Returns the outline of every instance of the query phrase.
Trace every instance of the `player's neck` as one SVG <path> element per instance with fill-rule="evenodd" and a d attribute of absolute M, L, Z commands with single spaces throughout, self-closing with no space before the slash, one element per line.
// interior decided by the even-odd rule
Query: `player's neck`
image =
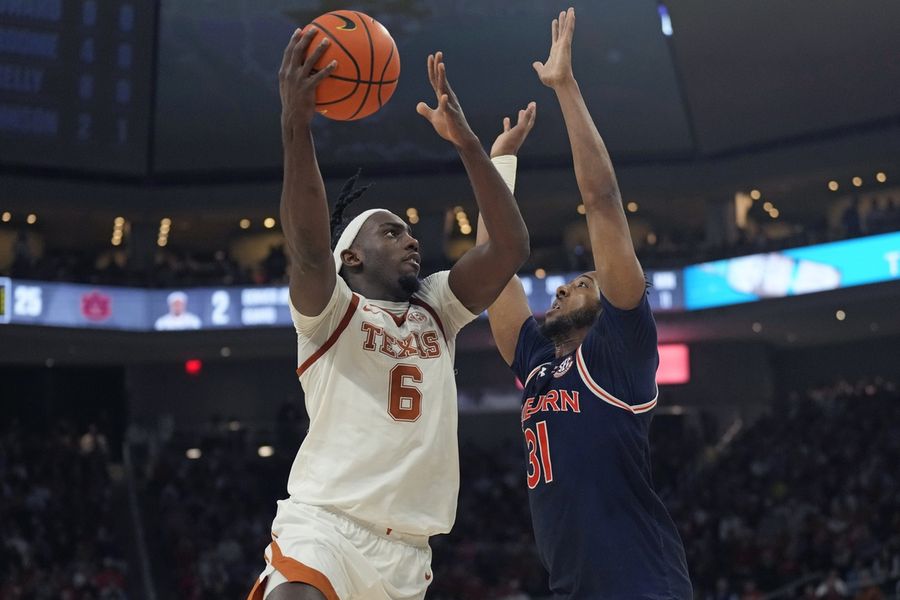
<path fill-rule="evenodd" d="M 583 328 L 573 329 L 553 339 L 555 350 L 555 357 L 560 358 L 574 352 L 582 342 L 592 326 L 588 326 Z"/>
<path fill-rule="evenodd" d="M 409 302 L 410 295 L 399 286 L 388 287 L 379 282 L 368 281 L 361 277 L 348 277 L 348 284 L 351 290 L 370 300 L 393 302 Z"/>

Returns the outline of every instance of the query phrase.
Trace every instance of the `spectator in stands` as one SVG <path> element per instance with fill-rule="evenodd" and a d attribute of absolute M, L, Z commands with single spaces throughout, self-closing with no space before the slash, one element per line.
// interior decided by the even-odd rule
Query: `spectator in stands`
<path fill-rule="evenodd" d="M 838 600 L 847 597 L 848 593 L 846 584 L 840 578 L 835 570 L 829 572 L 827 579 L 820 584 L 816 591 L 816 597 L 826 600 Z"/>
<path fill-rule="evenodd" d="M 844 237 L 858 237 L 862 232 L 860 210 L 858 197 L 854 196 L 849 205 L 843 212 L 841 221 L 843 228 Z"/>
<path fill-rule="evenodd" d="M 113 505 L 117 484 L 110 478 L 108 456 L 100 451 L 96 440 L 105 439 L 104 433 L 94 426 L 85 434 L 92 442 L 85 446 L 83 437 L 69 423 L 59 422 L 49 431 L 31 430 L 16 422 L 0 427 L 0 598 L 12 600 L 61 598 L 69 600 L 124 599 L 126 563 L 123 557 L 117 532 L 122 529 L 114 519 Z"/>

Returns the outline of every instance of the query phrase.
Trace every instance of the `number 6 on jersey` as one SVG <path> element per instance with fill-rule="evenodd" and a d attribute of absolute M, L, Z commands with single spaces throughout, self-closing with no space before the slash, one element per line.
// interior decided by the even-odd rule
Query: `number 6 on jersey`
<path fill-rule="evenodd" d="M 420 417 L 422 396 L 420 389 L 408 383 L 423 383 L 423 373 L 417 366 L 408 364 L 398 364 L 390 371 L 389 405 L 388 412 L 394 420 L 412 422 L 416 421 Z"/>

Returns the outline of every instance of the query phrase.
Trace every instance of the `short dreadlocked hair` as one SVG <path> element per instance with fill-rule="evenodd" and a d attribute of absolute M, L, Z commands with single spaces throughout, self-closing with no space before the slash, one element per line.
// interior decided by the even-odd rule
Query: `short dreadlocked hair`
<path fill-rule="evenodd" d="M 331 213 L 330 223 L 331 235 L 331 249 L 334 250 L 341 235 L 350 221 L 344 219 L 344 214 L 345 210 L 350 204 L 361 196 L 370 188 L 372 184 L 368 184 L 357 188 L 355 185 L 361 174 L 361 169 L 358 169 L 356 173 L 345 182 L 342 187 Z"/>

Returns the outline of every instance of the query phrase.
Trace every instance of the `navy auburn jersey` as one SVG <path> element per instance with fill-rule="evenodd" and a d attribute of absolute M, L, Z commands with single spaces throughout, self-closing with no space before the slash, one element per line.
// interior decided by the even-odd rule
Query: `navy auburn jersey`
<path fill-rule="evenodd" d="M 648 431 L 658 393 L 655 378 L 658 361 L 656 326 L 646 297 L 635 310 L 621 311 L 601 297 L 603 311 L 579 348 L 570 355 L 555 359 L 554 344 L 542 335 L 533 316 L 524 323 L 519 335 L 513 369 L 525 386 L 521 418 L 527 455 L 526 474 L 535 538 L 541 560 L 549 572 L 550 588 L 558 598 L 611 600 L 618 599 L 688 600 L 693 597 L 683 547 L 677 528 L 652 487 Z"/>

